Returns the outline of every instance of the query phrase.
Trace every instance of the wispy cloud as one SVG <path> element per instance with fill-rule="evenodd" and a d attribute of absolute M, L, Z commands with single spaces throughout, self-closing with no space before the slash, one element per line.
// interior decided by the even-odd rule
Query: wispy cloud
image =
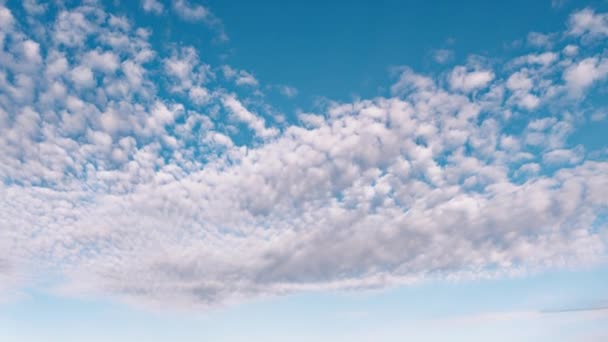
<path fill-rule="evenodd" d="M 454 53 L 452 50 L 446 49 L 439 49 L 432 52 L 432 56 L 436 63 L 443 64 L 450 62 L 454 57 Z"/>
<path fill-rule="evenodd" d="M 156 14 L 160 14 L 164 12 L 164 6 L 160 1 L 156 0 L 141 0 L 141 5 L 143 10 L 147 12 L 150 12 Z"/>
<path fill-rule="evenodd" d="M 205 6 L 198 4 L 193 4 L 186 0 L 173 0 L 173 4 L 172 8 L 177 15 L 184 20 L 194 22 L 201 22 L 216 30 L 218 34 L 218 39 L 221 41 L 225 41 L 229 40 L 228 36 L 224 29 L 222 21 L 218 18 Z"/>

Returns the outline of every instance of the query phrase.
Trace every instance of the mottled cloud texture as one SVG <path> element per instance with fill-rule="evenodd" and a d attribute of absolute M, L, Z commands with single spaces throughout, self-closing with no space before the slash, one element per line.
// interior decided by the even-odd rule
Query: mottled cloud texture
<path fill-rule="evenodd" d="M 73 295 L 98 294 L 140 305 L 185 308 L 214 306 L 249 298 L 307 290 L 379 288 L 434 278 L 472 278 L 501 276 L 542 269 L 600 262 L 606 255 L 605 213 L 608 208 L 608 151 L 571 143 L 569 138 L 595 114 L 584 110 L 588 94 L 605 88 L 608 75 L 608 58 L 601 42 L 608 34 L 607 15 L 586 8 L 573 14 L 553 45 L 498 63 L 478 57 L 430 76 L 402 67 L 388 96 L 329 104 L 316 113 L 302 113 L 294 123 L 277 121 L 270 105 L 248 100 L 242 91 L 259 92 L 259 82 L 251 73 L 228 66 L 206 64 L 202 53 L 187 45 L 159 51 L 150 42 L 152 31 L 106 11 L 94 1 L 80 6 L 53 9 L 53 25 L 42 25 L 36 17 L 48 9 L 33 2 L 25 20 L 18 20 L 13 10 L 0 6 L 0 293 L 31 287 Z M 177 0 L 172 9 L 188 20 L 218 21 L 205 8 L 181 13 L 193 5 Z M 165 14 L 156 1 L 141 1 L 145 10 Z"/>

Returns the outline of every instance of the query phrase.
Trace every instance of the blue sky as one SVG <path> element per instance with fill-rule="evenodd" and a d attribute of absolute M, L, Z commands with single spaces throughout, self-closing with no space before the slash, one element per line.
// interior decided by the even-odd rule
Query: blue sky
<path fill-rule="evenodd" d="M 603 341 L 608 339 L 607 249 L 608 239 L 608 44 L 608 2 L 564 0 L 497 3 L 482 1 L 382 1 L 324 2 L 152 0 L 130 1 L 0 1 L 0 306 L 0 341 L 152 340 L 215 341 L 345 341 L 488 341 Z"/>

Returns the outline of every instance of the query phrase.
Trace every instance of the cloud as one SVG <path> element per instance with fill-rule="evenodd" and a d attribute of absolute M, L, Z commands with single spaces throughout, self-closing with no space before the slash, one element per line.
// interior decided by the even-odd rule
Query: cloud
<path fill-rule="evenodd" d="M 559 149 L 553 150 L 548 152 L 543 155 L 543 162 L 550 164 L 576 164 L 582 161 L 584 157 L 584 150 L 581 145 L 574 149 Z"/>
<path fill-rule="evenodd" d="M 523 70 L 514 73 L 507 79 L 506 88 L 512 92 L 512 94 L 509 99 L 509 102 L 514 104 L 516 107 L 530 111 L 535 109 L 540 105 L 541 101 L 539 97 L 531 93 L 534 87 L 534 82 L 530 77 L 527 70 Z"/>
<path fill-rule="evenodd" d="M 96 50 L 88 52 L 84 56 L 84 63 L 92 69 L 97 70 L 108 73 L 113 73 L 118 69 L 120 64 L 117 55 L 109 51 L 101 52 Z"/>
<path fill-rule="evenodd" d="M 436 62 L 440 64 L 444 64 L 448 62 L 453 59 L 455 53 L 451 50 L 445 49 L 437 49 L 439 50 L 435 50 L 432 54 L 432 56 L 435 61 Z"/>
<path fill-rule="evenodd" d="M 227 65 L 223 65 L 221 69 L 225 78 L 234 81 L 236 85 L 242 86 L 246 86 L 257 87 L 259 83 L 257 79 L 253 75 L 248 72 L 244 70 L 237 70 Z"/>
<path fill-rule="evenodd" d="M 558 54 L 553 52 L 544 52 L 542 53 L 534 54 L 530 54 L 516 58 L 512 61 L 514 65 L 520 65 L 525 64 L 532 65 L 549 66 L 558 60 Z"/>
<path fill-rule="evenodd" d="M 570 44 L 563 48 L 563 53 L 568 56 L 575 56 L 578 52 L 579 48 L 575 45 Z"/>
<path fill-rule="evenodd" d="M 192 101 L 194 103 L 198 105 L 202 105 L 207 103 L 211 100 L 211 95 L 209 93 L 206 88 L 200 87 L 194 87 L 189 90 L 189 97 Z"/>
<path fill-rule="evenodd" d="M 159 15 L 157 14 L 162 14 L 164 10 L 164 7 L 162 3 L 157 0 L 141 0 L 141 4 L 142 8 L 145 12 L 149 12 Z"/>
<path fill-rule="evenodd" d="M 187 46 L 158 47 L 150 41 L 150 32 L 123 18 L 117 20 L 98 5 L 88 4 L 48 11 L 55 23 L 47 27 L 48 41 L 28 33 L 8 8 L 0 5 L 0 31 L 6 38 L 0 51 L 0 248 L 7 256 L 0 258 L 0 284 L 12 287 L 34 286 L 68 295 L 104 295 L 139 306 L 190 308 L 207 308 L 253 298 L 311 290 L 360 290 L 408 284 L 427 279 L 472 279 L 520 274 L 544 269 L 602 262 L 606 256 L 605 233 L 592 228 L 600 213 L 608 207 L 608 164 L 603 158 L 587 159 L 596 150 L 572 144 L 569 138 L 586 118 L 570 114 L 580 112 L 587 94 L 603 80 L 605 59 L 584 44 L 570 57 L 548 51 L 515 57 L 501 66 L 472 57 L 468 65 L 424 75 L 407 67 L 395 68 L 389 95 L 342 102 L 327 101 L 312 113 L 297 112 L 297 121 L 275 122 L 271 106 L 251 94 L 260 84 L 250 73 L 227 66 L 208 66 L 204 53 Z M 45 276 L 53 279 L 56 286 L 44 285 Z M 560 96 L 570 91 L 581 97 Z"/>
<path fill-rule="evenodd" d="M 262 137 L 270 137 L 275 135 L 279 132 L 274 128 L 267 128 L 264 119 L 251 112 L 237 99 L 235 95 L 232 94 L 228 95 L 229 94 L 222 96 L 222 102 L 224 105 L 237 120 L 245 123 L 258 135 Z"/>
<path fill-rule="evenodd" d="M 173 5 L 174 9 L 179 16 L 186 20 L 196 21 L 200 20 L 203 21 L 210 20 L 212 15 L 210 11 L 205 7 L 201 5 L 191 5 L 188 1 L 184 0 L 174 0 Z"/>
<path fill-rule="evenodd" d="M 193 47 L 183 47 L 173 51 L 171 57 L 163 59 L 164 70 L 167 76 L 168 76 L 173 80 L 171 90 L 175 92 L 180 92 L 188 90 L 195 86 L 199 86 L 213 78 L 215 76 L 208 65 L 200 62 L 198 54 Z"/>
<path fill-rule="evenodd" d="M 599 59 L 595 57 L 590 57 L 584 59 L 577 63 L 572 65 L 565 70 L 562 76 L 570 92 L 574 96 L 581 96 L 587 88 L 591 86 L 594 82 L 605 79 L 608 75 L 608 59 Z"/>
<path fill-rule="evenodd" d="M 402 69 L 399 76 L 399 80 L 391 86 L 391 94 L 396 95 L 403 95 L 414 91 L 431 90 L 435 89 L 435 84 L 434 80 L 429 77 L 415 73 L 414 71 L 407 67 Z"/>
<path fill-rule="evenodd" d="M 192 22 L 201 22 L 217 31 L 219 41 L 228 41 L 228 36 L 224 30 L 222 22 L 205 6 L 192 4 L 187 0 L 173 0 L 173 9 L 178 16 L 184 20 Z"/>
<path fill-rule="evenodd" d="M 76 86 L 86 88 L 92 87 L 96 83 L 94 78 L 93 73 L 90 68 L 83 66 L 78 66 L 70 72 L 70 77 Z"/>
<path fill-rule="evenodd" d="M 608 13 L 595 13 L 595 11 L 589 8 L 584 9 L 574 13 L 570 16 L 569 23 L 569 34 L 589 39 L 600 38 L 604 36 L 608 36 Z"/>
<path fill-rule="evenodd" d="M 469 92 L 478 89 L 486 87 L 494 78 L 494 72 L 487 70 L 477 70 L 469 71 L 463 66 L 458 66 L 453 69 L 449 79 L 450 85 L 452 89 L 461 90 L 465 92 Z"/>
<path fill-rule="evenodd" d="M 58 44 L 62 44 L 69 47 L 80 46 L 83 44 L 88 35 L 98 30 L 97 24 L 99 20 L 103 20 L 106 14 L 96 8 L 87 6 L 83 6 L 73 11 L 61 11 L 56 19 L 53 35 L 54 39 Z M 88 18 L 92 16 L 92 20 Z"/>
<path fill-rule="evenodd" d="M 537 32 L 530 32 L 527 37 L 527 43 L 531 46 L 541 48 L 550 48 L 553 44 L 553 35 L 549 34 L 545 34 Z"/>
<path fill-rule="evenodd" d="M 44 4 L 40 4 L 37 0 L 24 0 L 22 4 L 24 8 L 29 15 L 40 15 L 46 12 L 47 8 L 48 7 Z"/>
<path fill-rule="evenodd" d="M 290 86 L 284 85 L 280 85 L 282 86 L 278 86 L 278 88 L 281 94 L 288 98 L 293 98 L 297 96 L 298 92 L 297 88 Z"/>

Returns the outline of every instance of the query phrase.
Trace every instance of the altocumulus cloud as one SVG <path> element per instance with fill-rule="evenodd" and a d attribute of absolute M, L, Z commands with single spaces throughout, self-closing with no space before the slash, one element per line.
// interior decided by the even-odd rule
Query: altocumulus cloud
<path fill-rule="evenodd" d="M 587 8 L 572 15 L 563 32 L 555 35 L 556 43 L 497 65 L 478 57 L 434 75 L 423 75 L 403 66 L 389 96 L 330 104 L 317 113 L 301 114 L 297 124 L 274 121 L 271 106 L 242 98 L 238 88 L 261 92 L 252 74 L 232 67 L 208 65 L 192 46 L 155 50 L 149 39 L 153 33 L 89 0 L 78 7 L 51 8 L 29 1 L 24 21 L 0 4 L 0 290 L 5 293 L 26 286 L 73 295 L 102 294 L 142 306 L 209 307 L 260 296 L 277 295 L 307 290 L 379 288 L 434 278 L 471 278 L 501 276 L 541 269 L 592 263 L 605 260 L 607 240 L 599 215 L 608 208 L 608 165 L 606 153 L 568 144 L 568 138 L 591 117 L 582 108 L 587 94 L 606 85 L 608 58 L 596 43 L 606 35 L 606 15 Z M 145 10 L 160 14 L 165 10 L 154 1 L 142 1 Z M 53 25 L 41 25 L 35 18 L 46 11 L 54 16 Z M 211 13 L 202 7 L 188 19 L 212 20 Z M 235 143 L 239 130 L 246 133 L 247 143 Z M 191 6 L 185 1 L 175 1 L 174 11 Z"/>

